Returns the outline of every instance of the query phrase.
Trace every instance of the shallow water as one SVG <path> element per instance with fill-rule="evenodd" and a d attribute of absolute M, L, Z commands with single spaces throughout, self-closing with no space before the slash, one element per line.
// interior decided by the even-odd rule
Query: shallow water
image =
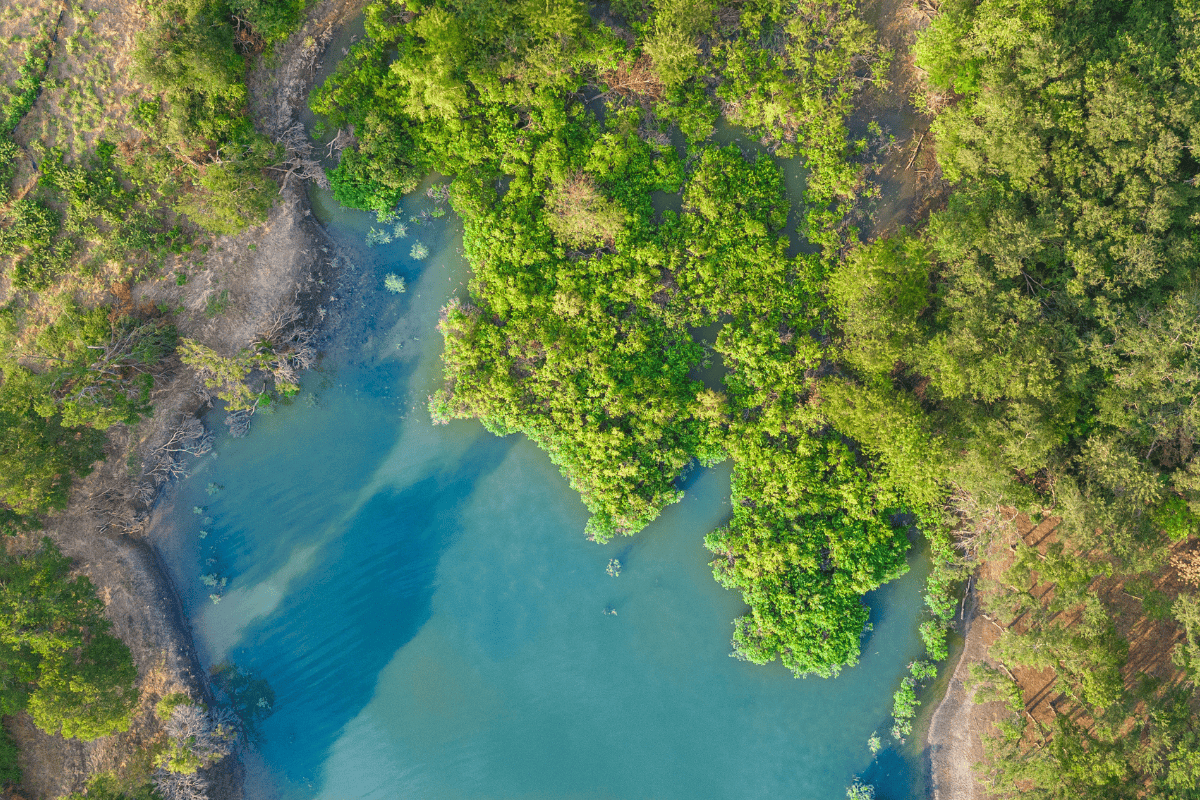
<path fill-rule="evenodd" d="M 302 394 L 290 405 L 256 417 L 248 439 L 221 438 L 171 498 L 176 531 L 165 549 L 206 667 L 229 660 L 269 681 L 277 699 L 263 724 L 248 797 L 341 800 L 376 798 L 689 798 L 839 799 L 855 775 L 866 775 L 891 800 L 922 796 L 922 779 L 913 759 L 890 750 L 873 760 L 865 743 L 874 730 L 886 739 L 891 694 L 921 647 L 916 633 L 927 560 L 914 553 L 910 574 L 871 596 L 874 630 L 864 641 L 862 663 L 835 680 L 796 680 L 778 664 L 760 668 L 728 658 L 731 621 L 745 609 L 738 597 L 713 582 L 701 538 L 728 518 L 729 465 L 696 472 L 686 481 L 687 497 L 638 536 L 601 546 L 584 540 L 585 508 L 547 458 L 523 437 L 492 437 L 476 422 L 432 427 L 423 404 L 440 380 L 438 311 L 466 280 L 459 225 L 451 214 L 372 254 L 376 263 L 346 274 L 346 315 L 321 369 L 304 377 Z M 373 217 L 334 208 L 320 196 L 316 208 L 335 234 L 361 243 Z M 408 293 L 391 296 L 381 286 L 388 271 L 407 278 Z M 417 239 L 433 251 L 422 263 L 407 257 Z M 200 581 L 202 574 L 228 581 L 219 593 Z M 425 198 L 410 198 L 406 215 L 431 206 Z M 605 573 L 612 557 L 622 562 L 619 578 Z"/>

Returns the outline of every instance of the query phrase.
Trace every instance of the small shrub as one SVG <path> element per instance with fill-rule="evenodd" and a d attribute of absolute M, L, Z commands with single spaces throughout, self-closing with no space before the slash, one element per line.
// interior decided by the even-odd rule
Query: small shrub
<path fill-rule="evenodd" d="M 894 704 L 893 709 L 894 725 L 892 731 L 893 736 L 898 740 L 903 741 L 904 737 L 912 734 L 912 721 L 920 704 L 915 693 L 915 680 L 909 676 L 901 681 L 901 686 L 894 694 Z"/>
<path fill-rule="evenodd" d="M 947 630 L 944 624 L 936 620 L 927 620 L 919 625 L 919 633 L 925 646 L 929 658 L 933 661 L 941 661 L 948 657 Z"/>
<path fill-rule="evenodd" d="M 429 256 L 429 251 L 427 247 L 419 242 L 415 242 L 410 251 L 410 257 L 414 260 L 422 260 Z"/>
<path fill-rule="evenodd" d="M 910 671 L 914 678 L 919 681 L 936 677 L 937 671 L 937 667 L 933 664 L 927 661 L 917 661 L 910 664 Z"/>
<path fill-rule="evenodd" d="M 1143 606 L 1146 616 L 1152 620 L 1161 621 L 1172 618 L 1171 608 L 1172 604 L 1171 598 L 1162 592 L 1153 590 L 1146 593 L 1143 600 Z"/>
<path fill-rule="evenodd" d="M 371 227 L 366 236 L 366 244 L 370 247 L 385 245 L 390 243 L 392 239 L 391 235 L 387 231 L 378 229 Z"/>
<path fill-rule="evenodd" d="M 862 783 L 860 779 L 856 779 L 847 789 L 846 795 L 849 800 L 874 800 L 875 796 L 875 789 L 873 785 Z"/>
<path fill-rule="evenodd" d="M 221 314 L 227 309 L 228 305 L 229 294 L 228 290 L 222 290 L 219 295 L 217 294 L 210 295 L 206 303 L 205 310 L 205 315 L 211 319 Z"/>
<path fill-rule="evenodd" d="M 1153 514 L 1153 519 L 1163 530 L 1172 541 L 1183 541 L 1195 532 L 1197 527 L 1197 519 L 1191 512 L 1186 501 L 1180 497 L 1171 497 L 1163 503 Z"/>
<path fill-rule="evenodd" d="M 618 204 L 603 195 L 592 176 L 585 173 L 577 173 L 555 189 L 548 205 L 547 223 L 561 241 L 573 248 L 586 248 L 612 243 L 625 227 L 625 212 Z"/>
<path fill-rule="evenodd" d="M 607 574 L 613 577 L 619 577 L 621 569 L 621 563 L 618 559 L 614 558 L 609 561 L 607 568 Z"/>
<path fill-rule="evenodd" d="M 191 698 L 186 693 L 179 692 L 166 695 L 157 703 L 155 708 L 156 716 L 161 720 L 165 721 L 171 718 L 172 713 L 177 706 L 191 703 Z"/>
<path fill-rule="evenodd" d="M 404 278 L 393 273 L 390 273 L 385 276 L 384 283 L 385 288 L 388 292 L 396 294 L 404 293 L 406 290 L 406 284 Z"/>

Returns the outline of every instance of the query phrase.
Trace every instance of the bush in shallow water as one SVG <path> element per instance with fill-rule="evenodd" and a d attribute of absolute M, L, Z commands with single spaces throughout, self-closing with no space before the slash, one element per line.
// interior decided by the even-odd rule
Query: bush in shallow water
<path fill-rule="evenodd" d="M 385 276 L 384 285 L 387 291 L 398 294 L 406 292 L 406 284 L 404 278 L 393 273 L 390 273 Z"/>
<path fill-rule="evenodd" d="M 391 235 L 387 231 L 377 229 L 372 227 L 368 232 L 365 239 L 367 246 L 371 247 L 390 243 L 392 239 Z"/>
<path fill-rule="evenodd" d="M 856 779 L 847 789 L 846 795 L 849 800 L 874 800 L 875 796 L 875 789 L 873 785 L 862 783 L 860 779 Z"/>
<path fill-rule="evenodd" d="M 415 260 L 422 260 L 429 256 L 429 251 L 427 247 L 419 242 L 415 242 L 410 251 L 410 257 Z"/>

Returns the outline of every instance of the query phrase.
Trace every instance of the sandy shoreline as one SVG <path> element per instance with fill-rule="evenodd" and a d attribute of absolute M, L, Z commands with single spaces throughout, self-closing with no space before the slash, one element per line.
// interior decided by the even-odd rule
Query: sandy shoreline
<path fill-rule="evenodd" d="M 1004 705 L 995 701 L 976 705 L 966 684 L 971 665 L 987 660 L 988 649 L 996 637 L 995 629 L 980 615 L 978 594 L 972 589 L 965 600 L 963 628 L 964 644 L 951 675 L 944 694 L 932 716 L 925 740 L 926 767 L 930 778 L 930 797 L 934 800 L 984 800 L 986 795 L 972 767 L 985 759 L 981 734 L 989 730 L 994 722 L 1005 717 Z"/>

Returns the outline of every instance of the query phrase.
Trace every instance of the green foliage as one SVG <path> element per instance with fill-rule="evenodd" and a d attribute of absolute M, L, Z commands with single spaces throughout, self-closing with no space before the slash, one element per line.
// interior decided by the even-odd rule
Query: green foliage
<path fill-rule="evenodd" d="M 886 377 L 898 363 L 912 360 L 911 350 L 925 338 L 919 319 L 929 303 L 931 263 L 927 253 L 927 246 L 920 238 L 903 228 L 890 237 L 857 248 L 829 275 L 828 288 L 831 302 L 841 317 L 845 344 L 842 355 L 848 364 L 866 377 Z"/>
<path fill-rule="evenodd" d="M 1120 727 L 1101 724 L 1086 730 L 1062 714 L 1055 718 L 1048 743 L 1043 747 L 1022 749 L 1016 737 L 986 741 L 989 773 L 986 777 L 997 797 L 1039 800 L 1132 800 L 1139 798 L 1166 800 L 1195 797 L 1200 776 L 1200 737 L 1187 693 L 1177 691 L 1150 703 L 1150 714 L 1127 735 Z"/>
<path fill-rule="evenodd" d="M 161 796 L 156 790 L 153 784 L 147 781 L 132 785 L 111 773 L 100 773 L 90 778 L 84 793 L 73 793 L 65 796 L 64 800 L 161 800 Z"/>
<path fill-rule="evenodd" d="M 1011 677 L 985 663 L 977 663 L 970 666 L 969 671 L 968 689 L 974 689 L 974 702 L 979 703 L 998 701 L 1003 703 L 1014 714 L 1020 714 L 1025 708 L 1024 701 L 1019 687 Z"/>
<path fill-rule="evenodd" d="M 180 339 L 180 358 L 183 363 L 193 367 L 202 375 L 206 387 L 215 390 L 219 398 L 226 402 L 229 412 L 255 408 L 263 399 L 244 382 L 252 371 L 258 369 L 264 370 L 269 369 L 272 359 L 265 346 L 260 344 L 240 351 L 233 357 L 221 356 L 210 348 L 191 339 Z"/>
<path fill-rule="evenodd" d="M 944 660 L 948 655 L 947 634 L 948 630 L 946 625 L 940 620 L 926 620 L 919 625 L 919 633 L 929 658 L 935 661 Z"/>
<path fill-rule="evenodd" d="M 37 192 L 19 199 L 0 211 L 0 218 L 7 218 L 8 225 L 0 229 L 0 256 L 12 261 L 12 282 L 20 289 L 43 290 L 73 268 L 86 274 L 98 262 L 124 260 L 132 267 L 154 265 L 169 249 L 173 233 L 154 212 L 137 206 L 137 196 L 123 186 L 127 177 L 114 161 L 115 146 L 101 141 L 92 154 L 74 164 L 65 164 L 63 152 L 52 148 L 41 161 Z M 77 264 L 77 257 L 86 253 L 91 263 Z"/>
<path fill-rule="evenodd" d="M 153 368 L 174 348 L 175 329 L 161 322 L 121 318 L 113 322 L 105 308 L 85 310 L 67 303 L 56 320 L 42 329 L 27 351 L 15 345 L 17 329 L 14 317 L 0 317 L 0 363 L 4 379 L 0 387 L 0 502 L 7 511 L 20 515 L 34 515 L 65 506 L 73 475 L 87 475 L 93 463 L 103 456 L 104 429 L 118 422 L 133 423 L 148 410 Z M 23 364 L 37 365 L 36 371 Z"/>
<path fill-rule="evenodd" d="M 1183 642 L 1177 643 L 1172 654 L 1173 662 L 1185 671 L 1189 679 L 1194 682 L 1200 673 L 1200 602 L 1193 596 L 1186 594 L 1180 594 L 1173 603 L 1171 610 L 1175 618 L 1183 628 L 1185 637 Z"/>
<path fill-rule="evenodd" d="M 244 22 L 268 44 L 283 40 L 293 31 L 299 27 L 303 19 L 306 0 L 229 0 L 230 9 L 235 16 Z"/>
<path fill-rule="evenodd" d="M 912 732 L 912 721 L 920 704 L 915 693 L 916 681 L 911 677 L 905 677 L 894 694 L 893 713 L 894 724 L 892 730 L 893 737 L 901 741 Z"/>
<path fill-rule="evenodd" d="M 19 764 L 19 751 L 17 742 L 5 728 L 0 727 L 0 786 L 9 786 L 18 785 L 21 781 L 22 774 Z"/>
<path fill-rule="evenodd" d="M 168 720 L 176 707 L 188 704 L 192 702 L 190 696 L 185 693 L 173 693 L 165 696 L 155 705 L 155 713 L 158 718 L 163 721 Z"/>
<path fill-rule="evenodd" d="M 17 126 L 32 107 L 40 93 L 49 62 L 51 44 L 50 37 L 45 30 L 39 30 L 28 42 L 24 63 L 19 67 L 17 80 L 10 90 L 10 98 L 6 106 L 0 111 L 0 140 L 6 140 L 11 136 Z"/>
<path fill-rule="evenodd" d="M 1181 541 L 1196 533 L 1200 528 L 1200 521 L 1190 508 L 1186 500 L 1178 496 L 1166 498 L 1153 514 L 1154 521 L 1172 541 Z"/>
<path fill-rule="evenodd" d="M 6 715 L 27 709 L 37 726 L 48 733 L 89 740 L 128 729 L 137 699 L 134 683 L 137 674 L 127 647 L 107 632 L 111 624 L 102 616 L 103 607 L 91 583 L 84 577 L 70 578 L 70 562 L 46 539 L 39 550 L 19 558 L 6 553 L 0 558 L 0 647 L 3 651 L 0 709 Z"/>
<path fill-rule="evenodd" d="M 110 312 L 103 308 L 84 310 L 68 303 L 56 321 L 42 330 L 35 340 L 36 352 L 45 365 L 40 372 L 34 373 L 14 361 L 0 361 L 6 373 L 6 381 L 28 393 L 37 412 L 47 418 L 60 417 L 64 424 L 72 426 L 86 425 L 101 430 L 119 422 L 131 424 L 150 411 L 149 392 L 153 385 L 152 370 L 174 350 L 177 336 L 174 327 L 160 320 L 140 320 L 126 316 L 113 321 Z"/>
<path fill-rule="evenodd" d="M 876 794 L 874 785 L 862 783 L 860 779 L 856 779 L 847 789 L 846 796 L 849 800 L 875 800 Z"/>
<path fill-rule="evenodd" d="M 700 50 L 697 39 L 699 35 L 707 32 L 715 16 L 716 6 L 715 0 L 655 0 L 655 12 L 647 33 L 642 42 L 643 51 L 651 58 L 659 78 L 668 90 L 676 88 L 700 72 Z"/>
<path fill-rule="evenodd" d="M 434 422 L 477 417 L 495 434 L 524 433 L 551 456 L 592 513 L 585 532 L 597 541 L 638 531 L 681 496 L 676 480 L 693 462 L 709 463 L 734 458 L 734 520 L 708 538 L 718 581 L 741 592 L 752 610 L 735 624 L 734 655 L 757 663 L 779 658 L 797 675 L 831 675 L 856 660 L 869 613 L 860 596 L 906 570 L 907 535 L 890 520 L 909 501 L 814 410 L 807 373 L 821 363 L 821 346 L 808 332 L 821 327 L 820 257 L 788 257 L 788 205 L 779 166 L 766 156 L 747 160 L 738 149 L 698 146 L 711 133 L 719 105 L 705 78 L 715 66 L 736 121 L 774 132 L 849 203 L 858 173 L 846 164 L 844 115 L 862 82 L 857 71 L 879 60 L 872 34 L 847 3 L 819 9 L 826 24 L 808 19 L 815 2 L 775 11 L 772 23 L 789 21 L 786 58 L 761 47 L 764 13 L 746 8 L 741 25 L 717 31 L 716 5 L 708 0 L 660 0 L 642 14 L 627 4 L 623 12 L 644 19 L 633 48 L 590 20 L 579 2 L 434 2 L 405 6 L 384 0 L 366 10 L 366 36 L 311 101 L 336 127 L 354 126 L 356 140 L 331 178 L 338 201 L 388 214 L 429 169 L 453 177 L 448 197 L 464 223 L 464 249 L 474 268 L 469 302 L 454 300 L 443 313 L 445 386 L 429 399 Z M 653 67 L 638 74 L 661 119 L 678 121 L 692 147 L 686 159 L 645 131 L 654 127 L 636 104 L 613 101 L 601 123 L 580 99 L 638 60 L 639 47 Z M 793 114 L 784 120 L 764 114 L 758 72 L 743 64 L 747 58 L 799 86 L 778 88 Z M 692 374 L 715 353 L 728 369 L 722 389 L 707 388 Z M 681 210 L 656 214 L 651 194 L 683 190 Z M 692 330 L 713 324 L 720 330 L 710 351 L 696 342 Z M 836 209 L 821 220 L 840 247 Z M 827 185 L 811 197 L 824 207 L 834 199 Z M 923 441 L 919 421 L 911 448 Z"/>
<path fill-rule="evenodd" d="M 842 235 L 837 229 L 861 185 L 860 171 L 847 162 L 848 138 L 845 119 L 852 107 L 852 100 L 868 80 L 883 82 L 889 57 L 876 41 L 875 31 L 858 16 L 853 0 L 803 0 L 793 3 L 763 4 L 763 8 L 742 12 L 743 36 L 724 43 L 714 56 L 721 83 L 715 93 L 729 106 L 728 119 L 776 142 L 779 155 L 802 155 L 810 171 L 804 197 L 812 206 L 808 216 L 808 239 L 829 248 L 827 254 L 833 260 Z M 776 25 L 784 37 L 781 51 L 759 47 L 760 37 L 775 35 Z"/>
<path fill-rule="evenodd" d="M 933 215 L 925 241 L 937 260 L 938 294 L 921 336 L 884 349 L 876 367 L 897 353 L 921 383 L 924 404 L 954 450 L 969 455 L 952 468 L 967 492 L 998 494 L 1008 502 L 1033 500 L 1025 488 L 993 476 L 1046 471 L 1059 488 L 1064 531 L 1088 545 L 1100 529 L 1107 550 L 1131 567 L 1161 535 L 1184 536 L 1192 524 L 1183 507 L 1193 503 L 1197 486 L 1190 454 L 1196 424 L 1191 411 L 1198 364 L 1185 342 L 1196 324 L 1197 295 L 1192 276 L 1200 262 L 1196 236 L 1194 157 L 1186 154 L 1200 104 L 1200 91 L 1188 72 L 1197 25 L 1195 14 L 1172 2 L 1069 4 L 1051 0 L 1027 4 L 948 2 L 915 51 L 934 84 L 963 95 L 933 123 L 942 170 L 959 185 L 946 210 Z M 860 364 L 869 364 L 855 335 L 848 350 Z M 865 340 L 877 352 L 877 333 Z M 860 322 L 850 313 L 847 332 Z"/>
<path fill-rule="evenodd" d="M 905 572 L 908 543 L 905 533 L 884 522 L 887 509 L 877 506 L 881 493 L 839 438 L 804 437 L 794 440 L 747 434 L 730 437 L 729 447 L 735 463 L 733 495 L 734 513 L 730 525 L 705 537 L 705 545 L 719 557 L 713 562 L 714 576 L 723 586 L 740 589 L 751 611 L 735 624 L 735 655 L 759 664 L 778 658 L 797 675 L 836 675 L 843 665 L 855 664 L 869 613 L 860 596 Z M 787 428 L 803 434 L 803 419 L 792 418 Z"/>
<path fill-rule="evenodd" d="M 136 114 L 156 143 L 178 157 L 194 190 L 181 195 L 174 206 L 200 225 L 217 234 L 231 234 L 265 220 L 276 190 L 262 172 L 280 156 L 275 147 L 255 129 L 244 113 L 248 95 L 244 77 L 247 64 L 234 47 L 233 11 L 269 42 L 282 38 L 299 23 L 304 0 L 236 0 L 229 6 L 222 0 L 170 0 L 155 5 L 146 28 L 139 34 L 134 59 L 139 75 L 160 95 L 161 101 L 143 101 Z"/>
<path fill-rule="evenodd" d="M 182 197 L 176 208 L 206 229 L 218 235 L 234 235 L 248 225 L 264 221 L 277 193 L 274 183 L 264 176 L 261 169 L 268 160 L 260 157 L 246 160 L 233 165 L 213 165 L 206 167 L 197 179 L 197 190 Z"/>

